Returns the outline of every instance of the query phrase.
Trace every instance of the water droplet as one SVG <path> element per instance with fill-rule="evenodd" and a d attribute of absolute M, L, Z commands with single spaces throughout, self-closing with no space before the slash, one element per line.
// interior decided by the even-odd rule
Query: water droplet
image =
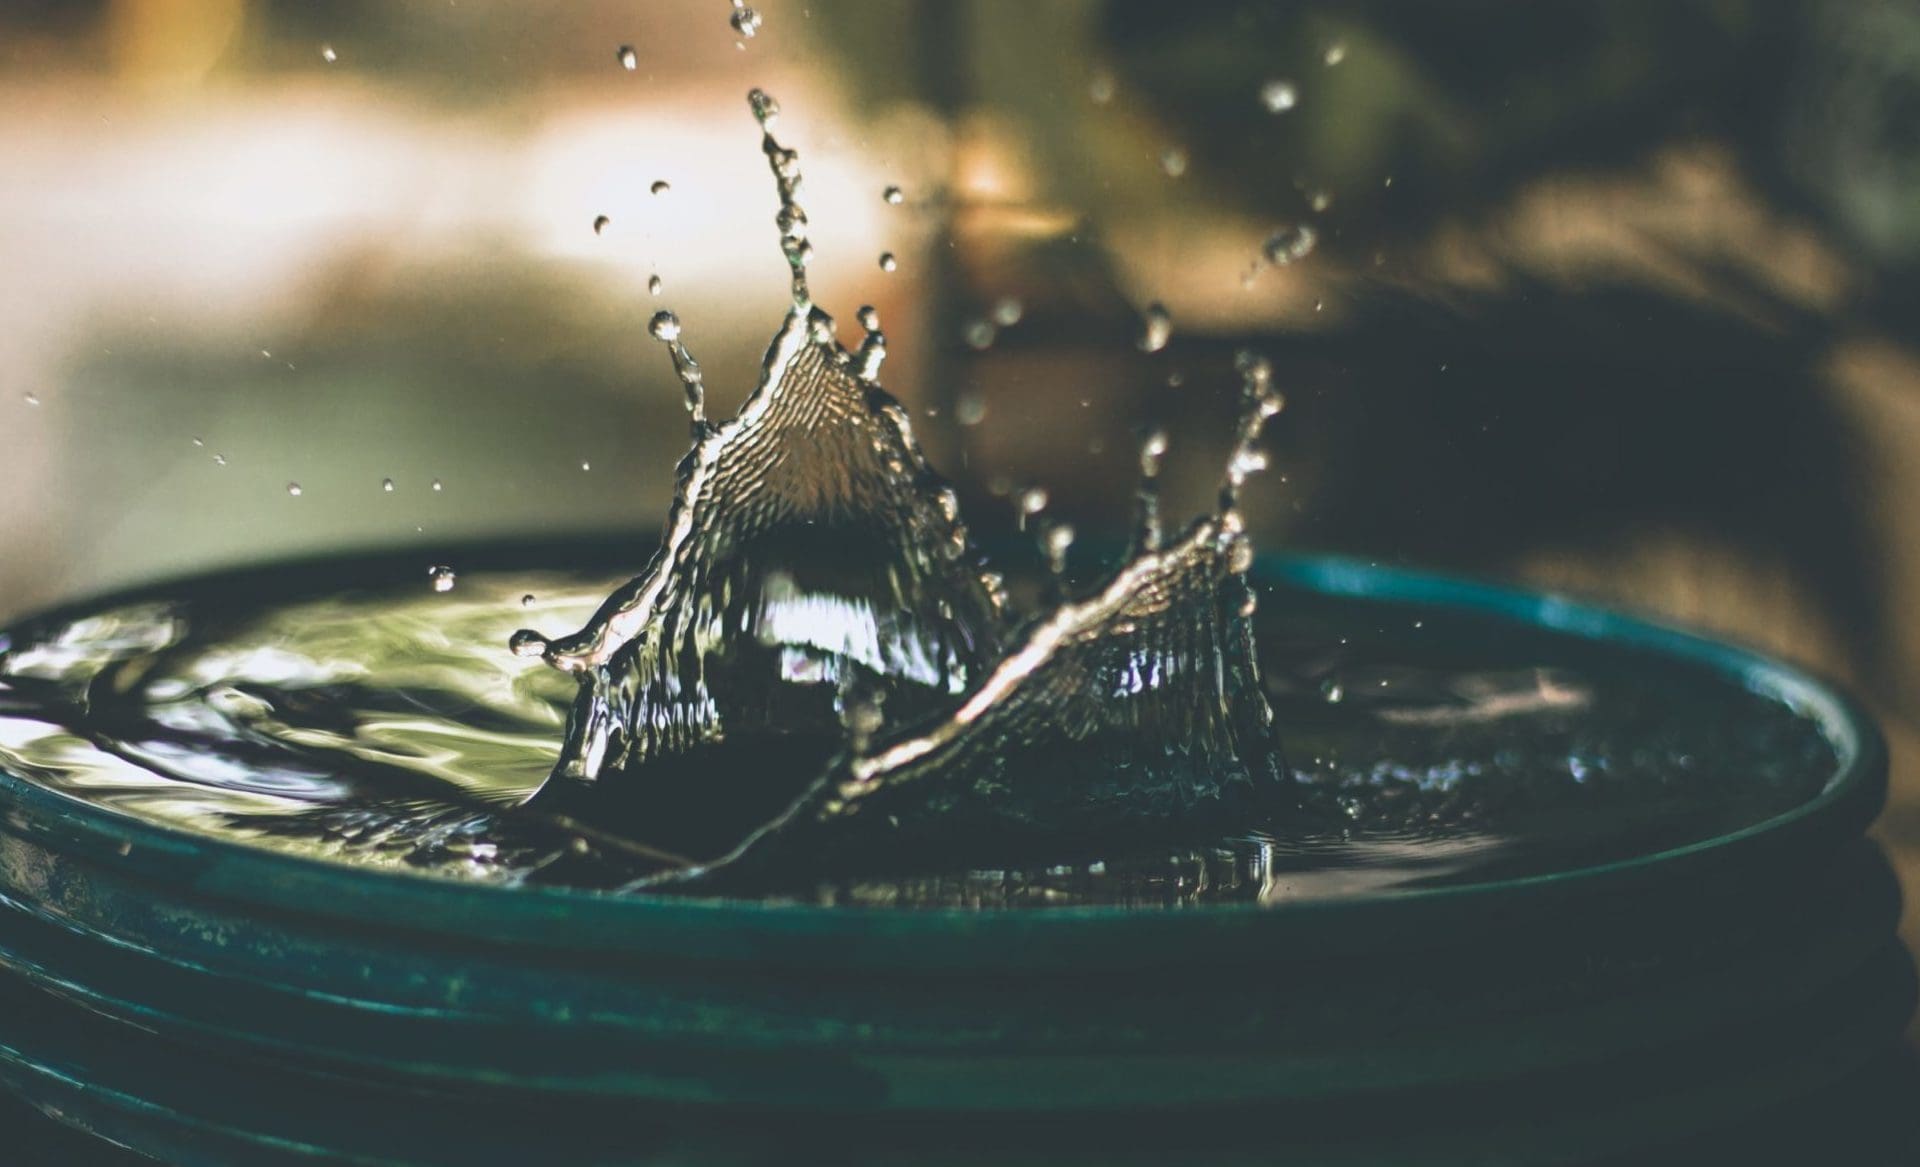
<path fill-rule="evenodd" d="M 1330 703 L 1339 703 L 1343 700 L 1345 695 L 1343 686 L 1335 679 L 1330 678 L 1322 684 L 1321 689 L 1324 699 Z"/>
<path fill-rule="evenodd" d="M 637 69 L 637 53 L 632 45 L 621 45 L 617 52 L 617 58 L 622 67 L 628 71 L 633 71 Z"/>
<path fill-rule="evenodd" d="M 1107 105 L 1113 99 L 1116 89 L 1115 79 L 1111 73 L 1103 70 L 1094 74 L 1089 83 L 1089 96 L 1096 105 Z"/>
<path fill-rule="evenodd" d="M 1158 302 L 1152 302 L 1146 309 L 1143 322 L 1143 331 L 1137 346 L 1144 352 L 1153 353 L 1161 351 L 1169 342 L 1172 331 L 1172 318 L 1166 307 Z"/>
<path fill-rule="evenodd" d="M 1293 109 L 1297 105 L 1298 95 L 1295 85 L 1288 81 L 1275 79 L 1265 82 L 1260 91 L 1260 99 L 1267 112 L 1275 114 L 1283 113 Z"/>
<path fill-rule="evenodd" d="M 654 180 L 649 187 L 650 193 L 656 196 L 663 195 L 671 191 L 671 186 L 668 180 Z"/>
<path fill-rule="evenodd" d="M 215 453 L 212 459 L 215 464 L 223 467 L 228 464 L 228 460 L 224 454 Z"/>
<path fill-rule="evenodd" d="M 609 216 L 603 214 L 595 217 L 593 221 L 592 228 L 596 235 L 601 235 L 610 222 Z"/>
<path fill-rule="evenodd" d="M 731 26 L 737 34 L 745 38 L 753 38 L 758 32 L 763 18 L 752 8 L 737 4 L 730 18 Z"/>
<path fill-rule="evenodd" d="M 880 321 L 876 309 L 870 305 L 863 305 L 858 311 L 856 315 L 861 327 L 867 331 L 871 332 L 880 329 Z"/>
<path fill-rule="evenodd" d="M 661 278 L 657 274 L 649 277 L 647 286 L 650 294 L 656 296 L 662 293 L 663 286 Z"/>
<path fill-rule="evenodd" d="M 324 62 L 331 64 L 336 62 L 338 58 L 337 51 L 329 44 L 323 44 L 320 48 L 320 55 Z"/>
<path fill-rule="evenodd" d="M 591 468 L 590 461 L 584 460 L 580 463 L 580 467 L 583 472 L 590 472 Z"/>
<path fill-rule="evenodd" d="M 1278 266 L 1284 266 L 1305 258 L 1312 252 L 1317 244 L 1317 233 L 1312 226 L 1304 223 L 1275 230 L 1263 244 L 1262 253 L 1268 262 Z"/>
<path fill-rule="evenodd" d="M 41 403 L 41 399 L 37 394 L 29 391 L 23 394 L 22 399 L 25 404 L 30 407 L 38 407 Z"/>
<path fill-rule="evenodd" d="M 897 185 L 887 185 L 883 191 L 883 200 L 890 205 L 900 205 L 904 199 L 903 189 Z"/>
<path fill-rule="evenodd" d="M 390 478 L 383 478 L 381 485 L 383 492 L 388 493 L 394 492 L 396 488 L 394 480 Z"/>
<path fill-rule="evenodd" d="M 754 88 L 748 94 L 750 108 L 757 122 L 765 129 L 770 130 L 776 123 L 780 113 L 779 103 L 762 89 Z"/>
<path fill-rule="evenodd" d="M 897 267 L 897 261 L 893 252 L 882 252 L 877 263 L 882 271 L 890 273 L 895 271 Z"/>
<path fill-rule="evenodd" d="M 1335 41 L 1328 45 L 1323 54 L 1324 63 L 1329 67 L 1337 66 L 1343 62 L 1347 55 L 1347 45 L 1342 41 Z"/>
<path fill-rule="evenodd" d="M 548 647 L 548 641 L 538 633 L 523 629 L 514 633 L 509 641 L 509 648 L 515 656 L 526 658 L 539 657 L 545 653 Z M 523 605 L 533 597 L 529 596 L 523 599 Z"/>
<path fill-rule="evenodd" d="M 1002 327 L 1011 327 L 1020 321 L 1024 312 L 1023 302 L 1013 297 L 1003 297 L 995 302 L 991 314 L 995 323 Z"/>
<path fill-rule="evenodd" d="M 286 487 L 287 493 L 291 496 L 297 497 L 303 495 L 303 489 L 298 482 L 289 482 Z"/>
<path fill-rule="evenodd" d="M 650 320 L 648 326 L 650 334 L 657 340 L 670 341 L 677 339 L 680 335 L 681 327 L 675 313 L 670 310 L 663 309 L 655 313 Z"/>
<path fill-rule="evenodd" d="M 531 608 L 536 603 L 536 596 L 532 593 L 528 593 L 521 596 L 520 605 L 524 608 Z"/>
<path fill-rule="evenodd" d="M 954 418 L 959 425 L 970 427 L 980 424 L 986 416 L 986 404 L 984 396 L 977 391 L 969 390 L 959 395 L 954 405 Z"/>
<path fill-rule="evenodd" d="M 1330 193 L 1324 190 L 1316 190 L 1309 193 L 1308 202 L 1311 209 L 1317 213 L 1322 213 L 1329 209 L 1333 200 Z"/>
<path fill-rule="evenodd" d="M 977 319 L 968 323 L 964 332 L 965 342 L 976 351 L 983 351 L 991 347 L 997 336 L 997 329 L 991 321 L 983 319 Z"/>
<path fill-rule="evenodd" d="M 1269 464 L 1268 456 L 1264 451 L 1248 448 L 1244 448 L 1235 452 L 1229 463 L 1228 474 L 1230 481 L 1237 485 L 1243 482 L 1246 478 L 1267 468 Z"/>
<path fill-rule="evenodd" d="M 450 591 L 454 588 L 457 579 L 455 571 L 451 567 L 443 565 L 436 565 L 429 568 L 429 576 L 432 589 L 436 592 L 444 593 Z"/>
<path fill-rule="evenodd" d="M 431 490 L 435 492 L 441 492 L 444 488 L 442 480 L 435 478 L 430 485 Z"/>
<path fill-rule="evenodd" d="M 1039 513 L 1045 509 L 1049 500 L 1048 492 L 1042 487 L 1032 486 L 1021 491 L 1015 500 L 1017 508 L 1022 515 L 1031 516 Z"/>
<path fill-rule="evenodd" d="M 1160 162 L 1162 170 L 1170 177 L 1179 178 L 1187 172 L 1190 157 L 1182 147 L 1170 147 L 1161 153 Z"/>
<path fill-rule="evenodd" d="M 1063 572 L 1067 555 L 1076 537 L 1074 528 L 1069 524 L 1059 523 L 1048 528 L 1044 536 L 1045 549 L 1049 562 L 1050 569 L 1056 574 Z"/>
<path fill-rule="evenodd" d="M 191 439 L 191 444 L 196 447 L 204 447 L 204 440 L 196 436 Z"/>
<path fill-rule="evenodd" d="M 1141 469 L 1143 476 L 1152 477 L 1158 474 L 1161 463 L 1169 447 L 1169 436 L 1165 429 L 1156 427 L 1148 431 L 1143 437 L 1140 452 Z"/>

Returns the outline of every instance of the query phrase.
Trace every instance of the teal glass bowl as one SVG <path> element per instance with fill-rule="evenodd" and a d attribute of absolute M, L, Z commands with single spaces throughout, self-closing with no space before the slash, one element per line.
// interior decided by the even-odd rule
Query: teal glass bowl
<path fill-rule="evenodd" d="M 0 1079 L 29 1100 L 103 1136 L 192 1162 L 258 1162 L 274 1156 L 390 1163 L 537 1161 L 568 1139 L 570 1162 L 635 1162 L 729 1132 L 721 1114 L 753 1112 L 819 1132 L 971 1131 L 982 1116 L 1044 1132 L 1087 1121 L 1112 1138 L 1103 1162 L 1150 1147 L 1126 1131 L 1150 1116 L 1206 1114 L 1210 1138 L 1238 1133 L 1304 1161 L 1528 1161 L 1566 1146 L 1623 1151 L 1730 1122 L 1837 1082 L 1889 1048 L 1915 1003 L 1912 964 L 1894 938 L 1900 893 L 1884 860 L 1862 838 L 1885 796 L 1885 748 L 1867 716 L 1835 688 L 1747 650 L 1563 599 L 1327 558 L 1267 557 L 1255 575 L 1277 593 L 1336 598 L 1396 620 L 1413 611 L 1462 614 L 1491 635 L 1525 636 L 1554 652 L 1607 651 L 1649 667 L 1697 670 L 1789 706 L 1817 725 L 1837 761 L 1816 795 L 1782 814 L 1705 841 L 1543 876 L 1258 905 L 986 911 L 675 900 L 548 888 L 506 888 L 349 868 L 154 826 L 0 770 L 0 1018 Z M 551 563 L 552 548 L 492 548 L 465 562 Z M 1083 1129 L 1048 1146 L 1103 1147 Z M 507 1131 L 544 1115 L 530 1142 Z M 1404 1122 L 1367 1122 L 1384 1105 Z"/>

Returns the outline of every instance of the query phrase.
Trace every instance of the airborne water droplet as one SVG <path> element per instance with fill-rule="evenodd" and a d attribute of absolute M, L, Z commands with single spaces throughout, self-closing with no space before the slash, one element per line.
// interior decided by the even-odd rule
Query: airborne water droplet
<path fill-rule="evenodd" d="M 1313 190 L 1308 197 L 1309 205 L 1314 212 L 1322 213 L 1330 208 L 1332 201 L 1332 197 L 1329 192 L 1322 190 Z"/>
<path fill-rule="evenodd" d="M 533 607 L 536 601 L 536 596 L 532 593 L 526 593 L 521 597 L 520 604 L 523 608 L 529 608 Z"/>
<path fill-rule="evenodd" d="M 1068 555 L 1076 536 L 1075 530 L 1071 525 L 1060 523 L 1048 528 L 1044 536 L 1045 549 L 1051 571 L 1057 574 L 1064 572 Z"/>
<path fill-rule="evenodd" d="M 1347 45 L 1341 41 L 1335 41 L 1326 48 L 1323 55 L 1324 63 L 1329 67 L 1337 66 L 1343 62 L 1347 54 Z"/>
<path fill-rule="evenodd" d="M 1143 321 L 1143 331 L 1137 346 L 1144 352 L 1153 353 L 1161 351 L 1169 342 L 1172 331 L 1172 318 L 1167 308 L 1159 302 L 1152 302 L 1146 309 Z"/>
<path fill-rule="evenodd" d="M 1103 70 L 1097 73 L 1090 79 L 1088 92 L 1091 100 L 1098 105 L 1105 105 L 1112 101 L 1115 94 L 1116 84 L 1112 74 Z"/>
<path fill-rule="evenodd" d="M 762 89 L 754 88 L 748 94 L 750 108 L 757 122 L 766 130 L 771 130 L 776 123 L 780 113 L 779 103 Z"/>
<path fill-rule="evenodd" d="M 1269 113 L 1277 114 L 1289 111 L 1296 106 L 1298 98 L 1297 88 L 1290 82 L 1283 80 L 1270 80 L 1263 85 L 1260 92 L 1260 100 Z"/>
<path fill-rule="evenodd" d="M 440 492 L 444 489 L 442 480 L 435 478 L 430 485 L 431 490 L 435 492 Z"/>
<path fill-rule="evenodd" d="M 538 657 L 544 654 L 548 647 L 548 641 L 538 633 L 523 629 L 514 633 L 509 640 L 510 651 L 516 656 L 524 658 Z M 528 606 L 533 597 L 530 595 L 523 597 L 523 607 Z"/>
<path fill-rule="evenodd" d="M 296 482 L 289 482 L 286 488 L 287 492 L 290 496 L 297 497 L 303 495 L 303 488 Z"/>
<path fill-rule="evenodd" d="M 609 216 L 603 214 L 595 217 L 593 221 L 592 228 L 596 235 L 601 235 L 606 227 L 610 224 L 610 220 Z"/>
<path fill-rule="evenodd" d="M 338 58 L 337 54 L 333 47 L 329 44 L 323 44 L 320 49 L 320 55 L 325 62 L 330 64 L 336 62 Z"/>
<path fill-rule="evenodd" d="M 651 194 L 658 196 L 671 192 L 671 184 L 666 180 L 655 180 L 650 185 L 649 189 Z"/>
<path fill-rule="evenodd" d="M 1311 225 L 1304 223 L 1278 229 L 1269 235 L 1262 248 L 1262 253 L 1267 261 L 1277 266 L 1284 266 L 1305 258 L 1312 252 L 1317 244 L 1317 233 Z"/>
<path fill-rule="evenodd" d="M 1170 147 L 1160 155 L 1160 164 L 1163 171 L 1170 177 L 1178 178 L 1186 173 L 1189 163 L 1189 156 L 1183 148 L 1177 147 Z"/>
<path fill-rule="evenodd" d="M 450 567 L 445 565 L 436 565 L 429 568 L 430 585 L 435 592 L 444 593 L 453 590 L 457 580 L 456 572 Z"/>
<path fill-rule="evenodd" d="M 394 480 L 390 478 L 383 478 L 381 485 L 382 490 L 386 493 L 393 493 L 396 488 Z"/>
<path fill-rule="evenodd" d="M 763 21 L 760 16 L 753 8 L 737 3 L 730 18 L 731 27 L 742 37 L 752 39 L 757 33 Z"/>
<path fill-rule="evenodd" d="M 657 762 L 704 766 L 696 750 L 758 748 L 754 736 L 809 725 L 783 710 L 770 722 L 759 702 L 769 684 L 838 692 L 844 747 L 790 815 L 725 863 L 744 879 L 765 879 L 764 857 L 815 851 L 820 831 L 926 830 L 926 809 L 954 798 L 991 822 L 1009 810 L 1000 793 L 955 784 L 961 773 L 1024 780 L 1006 759 L 1027 750 L 1107 778 L 1118 764 L 1142 788 L 1257 795 L 1281 779 L 1257 666 L 1234 623 L 1240 591 L 1220 594 L 1252 553 L 1231 493 L 1171 543 L 1155 535 L 1107 584 L 1072 600 L 1059 573 L 1047 587 L 1049 610 L 1023 614 L 970 545 L 956 493 L 942 487 L 908 428 L 908 410 L 874 379 L 883 351 L 875 312 L 857 313 L 868 334 L 854 353 L 838 344 L 832 320 L 806 293 L 807 219 L 798 202 L 799 159 L 768 130 L 761 143 L 780 193 L 779 240 L 793 272 L 793 304 L 763 363 L 762 380 L 738 415 L 714 424 L 704 419 L 699 371 L 681 342 L 681 321 L 664 308 L 648 319 L 649 334 L 667 345 L 695 416 L 666 537 L 647 572 L 625 583 L 582 630 L 551 642 L 531 630 L 515 634 L 511 649 L 577 676 L 583 689 L 558 762 L 536 800 L 565 814 L 646 784 Z M 886 582 L 873 608 L 836 596 L 826 613 L 789 557 L 821 544 L 852 560 L 838 576 Z M 1050 568 L 1062 571 L 1074 532 L 1044 515 L 1049 492 L 993 475 L 988 489 L 1010 494 L 1022 528 L 1035 530 Z M 1061 694 L 1099 691 L 1118 677 L 1127 703 L 1066 725 L 1049 716 Z M 1025 313 L 1019 300 L 1003 296 L 960 327 L 966 342 L 983 349 Z M 664 824 L 700 842 L 681 854 L 717 855 L 753 823 Z M 1159 352 L 1170 340 L 1171 315 L 1157 302 L 1145 311 L 1142 349 Z M 1239 450 L 1250 450 L 1266 413 L 1255 395 L 1241 415 Z M 977 425 L 986 409 L 976 388 L 952 398 L 955 419 Z M 718 654 L 734 636 L 781 648 L 781 653 Z M 771 97 L 756 89 L 749 100 L 763 129 L 779 114 Z M 1251 394 L 1271 381 L 1264 368 L 1243 364 Z M 1156 523 L 1151 481 L 1142 485 L 1143 520 Z M 698 871 L 672 871 L 660 878 L 700 886 Z M 775 615 L 807 624 L 803 639 L 777 623 Z M 1221 714 L 1190 720 L 1195 706 Z"/>
<path fill-rule="evenodd" d="M 41 400 L 37 394 L 29 391 L 23 394 L 22 399 L 25 404 L 30 407 L 35 407 L 41 405 Z"/>
<path fill-rule="evenodd" d="M 632 45 L 623 45 L 618 48 L 617 57 L 620 64 L 628 71 L 633 71 L 637 69 L 637 53 Z"/>
<path fill-rule="evenodd" d="M 650 294 L 656 296 L 662 293 L 663 286 L 661 278 L 657 274 L 649 277 L 647 286 Z"/>
<path fill-rule="evenodd" d="M 897 185 L 889 185 L 884 188 L 883 199 L 888 205 L 900 205 L 904 199 L 903 189 Z"/>

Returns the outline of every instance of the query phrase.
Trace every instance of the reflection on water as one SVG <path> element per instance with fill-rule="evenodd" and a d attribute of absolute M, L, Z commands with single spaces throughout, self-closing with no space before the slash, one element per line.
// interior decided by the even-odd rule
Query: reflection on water
<path fill-rule="evenodd" d="M 396 562 L 370 561 L 358 586 L 316 597 L 285 578 L 252 587 L 242 603 L 218 579 L 154 600 L 18 631 L 0 683 L 0 767 L 122 813 L 303 856 L 451 879 L 618 887 L 661 863 L 642 829 L 630 840 L 520 807 L 554 766 L 573 682 L 502 647 L 522 623 L 561 629 L 585 620 L 617 575 L 467 570 L 453 591 L 375 584 L 403 577 Z M 1258 636 L 1272 701 L 1286 734 L 1300 802 L 1273 833 L 1111 850 L 1065 843 L 968 868 L 935 856 L 842 876 L 791 867 L 780 893 L 826 903 L 1038 907 L 1100 902 L 1151 905 L 1320 898 L 1558 871 L 1674 846 L 1754 822 L 1805 801 L 1830 774 L 1834 758 L 1814 726 L 1773 701 L 1671 664 L 1638 663 L 1444 614 L 1276 593 L 1263 597 Z M 705 776 L 701 797 L 730 799 L 725 770 Z"/>

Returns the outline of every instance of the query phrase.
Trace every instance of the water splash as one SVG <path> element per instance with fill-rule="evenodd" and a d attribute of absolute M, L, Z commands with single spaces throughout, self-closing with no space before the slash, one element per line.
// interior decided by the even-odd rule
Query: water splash
<path fill-rule="evenodd" d="M 582 686 L 560 762 L 539 802 L 592 806 L 673 833 L 683 784 L 693 782 L 707 802 L 728 802 L 707 784 L 724 768 L 695 757 L 689 769 L 674 765 L 702 752 L 778 750 L 759 797 L 740 799 L 727 823 L 681 823 L 676 839 L 692 851 L 731 844 L 778 811 L 817 770 L 838 739 L 836 704 L 851 685 L 883 689 L 901 714 L 934 711 L 964 692 L 1000 653 L 1006 618 L 980 570 L 953 493 L 925 462 L 904 409 L 875 380 L 886 349 L 876 313 L 862 312 L 868 332 L 857 353 L 838 345 L 832 319 L 813 305 L 806 278 L 809 258 L 798 155 L 775 138 L 778 103 L 758 89 L 749 98 L 779 194 L 778 232 L 791 272 L 791 308 L 763 363 L 759 383 L 735 417 L 715 425 L 706 418 L 703 378 L 671 310 L 654 314 L 648 331 L 666 347 L 686 394 L 694 446 L 682 463 L 663 543 L 648 570 L 613 595 L 583 630 L 550 643 L 531 631 L 514 637 L 513 648 L 577 675 Z"/>
<path fill-rule="evenodd" d="M 709 422 L 703 377 L 672 310 L 654 313 L 648 332 L 665 347 L 686 395 L 693 447 L 681 463 L 662 544 L 647 570 L 614 593 L 580 631 L 551 641 L 530 629 L 514 634 L 510 648 L 574 675 L 580 685 L 558 764 L 530 808 L 600 825 L 704 862 L 651 877 L 669 883 L 736 882 L 769 862 L 831 862 L 947 835 L 988 845 L 1035 833 L 1165 831 L 1175 824 L 1263 823 L 1279 804 L 1284 775 L 1252 647 L 1248 546 L 1237 506 L 1241 483 L 1265 463 L 1255 446 L 1279 399 L 1264 361 L 1242 361 L 1247 404 L 1216 508 L 1168 545 L 1159 533 L 1157 479 L 1165 435 L 1143 442 L 1140 522 L 1128 555 L 1103 586 L 1075 599 L 1065 571 L 1074 531 L 1044 515 L 1046 492 L 1029 487 L 1015 500 L 1022 527 L 1033 530 L 1048 570 L 1046 609 L 1020 620 L 971 543 L 956 493 L 927 465 L 902 406 L 877 384 L 886 339 L 871 305 L 857 313 L 865 335 L 854 352 L 842 347 L 807 283 L 812 251 L 798 154 L 778 140 L 779 103 L 758 88 L 747 96 L 779 198 L 775 224 L 790 274 L 791 306 L 763 361 L 759 383 L 734 418 Z M 1156 304 L 1148 323 L 1162 348 L 1171 320 Z"/>
<path fill-rule="evenodd" d="M 919 862 L 961 844 L 971 859 L 1066 834 L 1110 845 L 1180 830 L 1268 824 L 1287 806 L 1287 775 L 1257 663 L 1252 623 L 1257 597 L 1245 578 L 1254 558 L 1238 507 L 1240 487 L 1260 462 L 1256 448 L 1265 424 L 1282 408 L 1266 361 L 1245 353 L 1240 359 L 1246 402 L 1217 507 L 1170 543 L 1162 542 L 1157 517 L 1157 476 L 1167 442 L 1157 433 L 1142 443 L 1141 521 L 1132 552 L 1101 588 L 1037 617 L 987 677 L 947 716 L 886 733 L 878 704 L 870 699 L 844 715 L 846 746 L 804 796 L 719 863 L 646 878 L 639 886 L 684 885 L 725 891 L 761 886 L 797 865 L 828 871 L 896 859 Z M 1056 586 L 1062 587 L 1072 528 L 1051 525 L 1040 536 Z M 1029 490 L 1019 502 L 1023 513 L 1038 513 L 1046 497 Z"/>

